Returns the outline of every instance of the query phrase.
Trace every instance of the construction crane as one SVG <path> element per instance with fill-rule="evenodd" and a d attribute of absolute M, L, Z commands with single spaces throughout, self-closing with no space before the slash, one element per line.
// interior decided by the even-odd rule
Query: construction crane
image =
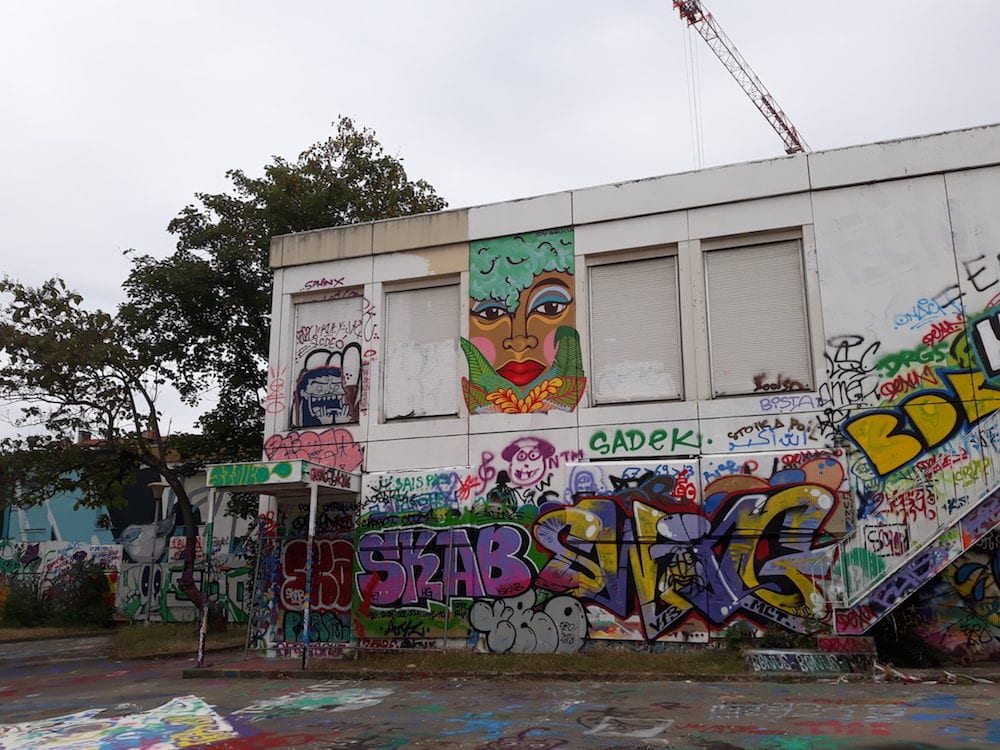
<path fill-rule="evenodd" d="M 682 19 L 695 28 L 783 141 L 787 154 L 809 151 L 808 146 L 782 110 L 720 27 L 710 12 L 706 10 L 700 0 L 673 0 L 673 7 L 678 10 Z"/>

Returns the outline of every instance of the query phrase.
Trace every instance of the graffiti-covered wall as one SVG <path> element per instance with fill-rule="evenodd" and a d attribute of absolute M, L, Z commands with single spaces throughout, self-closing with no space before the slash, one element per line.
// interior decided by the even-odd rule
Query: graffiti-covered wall
<path fill-rule="evenodd" d="M 484 453 L 476 468 L 369 475 L 361 511 L 357 553 L 355 634 L 363 641 L 384 645 L 403 638 L 419 642 L 444 636 L 482 639 L 490 650 L 578 650 L 586 639 L 705 640 L 738 620 L 808 632 L 828 615 L 825 591 L 830 572 L 829 548 L 843 528 L 844 468 L 836 452 L 820 451 L 803 454 L 747 454 L 735 465 L 696 461 L 581 463 L 581 451 L 560 450 L 542 437 L 521 437 Z"/>
<path fill-rule="evenodd" d="M 53 542 L 21 542 L 0 538 L 0 617 L 4 611 L 10 591 L 10 584 L 14 579 L 28 580 L 38 586 L 38 591 L 45 592 L 60 584 L 63 575 L 69 574 L 75 564 L 85 562 L 98 565 L 107 577 L 111 593 L 115 594 L 121 584 L 120 575 L 122 552 L 120 545 Z"/>
<path fill-rule="evenodd" d="M 916 594 L 907 612 L 928 642 L 949 653 L 967 660 L 995 660 L 1000 658 L 1000 534 L 993 532 L 947 567 L 934 581 Z"/>
<path fill-rule="evenodd" d="M 0 579 L 29 575 L 39 580 L 44 588 L 75 561 L 95 561 L 105 570 L 115 597 L 115 616 L 120 619 L 175 622 L 195 619 L 198 614 L 192 602 L 181 591 L 177 582 L 182 573 L 185 543 L 174 492 L 168 487 L 157 504 L 147 484 L 159 478 L 154 470 L 142 470 L 137 482 L 124 488 L 124 503 L 107 508 L 73 508 L 78 497 L 60 495 L 31 508 L 12 507 L 7 510 L 19 521 L 10 525 L 8 540 L 0 538 Z M 249 522 L 225 513 L 225 495 L 220 493 L 213 508 L 214 540 L 210 569 L 211 577 L 205 588 L 212 602 L 216 602 L 230 622 L 246 622 L 249 610 L 251 565 L 243 550 Z M 198 529 L 194 579 L 200 587 L 205 575 L 205 545 L 209 514 L 208 489 L 204 475 L 184 480 Z M 97 519 L 104 514 L 105 522 L 99 529 Z M 6 589 L 0 586 L 0 598 Z"/>
<path fill-rule="evenodd" d="M 353 640 L 374 648 L 430 647 L 448 640 L 491 651 L 576 650 L 593 641 L 705 642 L 741 622 L 759 630 L 864 632 L 919 590 L 946 584 L 969 595 L 990 591 L 980 542 L 1000 517 L 1000 213 L 1000 126 L 578 190 L 468 209 L 273 239 L 275 278 L 264 451 L 269 460 L 305 459 L 361 474 L 363 488 L 331 532 L 319 533 L 313 552 L 324 593 L 310 595 L 329 642 Z M 273 519 L 274 593 L 300 574 L 305 542 L 292 543 L 281 505 L 264 502 Z M 259 627 L 259 642 L 291 645 L 298 594 L 279 596 Z"/>
<path fill-rule="evenodd" d="M 261 517 L 256 543 L 256 577 L 249 580 L 249 627 L 248 642 L 251 647 L 271 650 L 278 655 L 287 656 L 301 653 L 301 642 L 307 634 L 313 655 L 339 653 L 344 643 L 351 639 L 351 608 L 353 593 L 354 539 L 358 508 L 354 503 L 331 502 L 318 505 L 311 547 L 308 532 L 309 502 L 283 502 L 277 509 Z M 306 631 L 306 605 L 309 609 L 309 623 Z"/>

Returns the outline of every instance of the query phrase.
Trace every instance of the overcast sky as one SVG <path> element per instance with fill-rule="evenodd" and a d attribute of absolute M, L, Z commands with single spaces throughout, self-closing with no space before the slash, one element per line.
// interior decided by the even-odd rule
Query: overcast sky
<path fill-rule="evenodd" d="M 692 140 L 685 44 L 696 49 L 705 166 L 781 156 L 782 143 L 697 34 L 682 23 L 669 0 L 507 0 L 368 0 L 364 2 L 229 0 L 138 2 L 3 0 L 0 7 L 0 215 L 4 247 L 0 272 L 34 284 L 59 274 L 94 306 L 110 309 L 120 300 L 128 247 L 163 256 L 174 247 L 165 225 L 198 193 L 226 190 L 225 170 L 238 167 L 255 176 L 274 154 L 294 158 L 303 148 L 332 134 L 331 124 L 341 113 L 372 129 L 390 152 L 402 158 L 411 178 L 427 179 L 454 208 L 572 188 L 689 170 L 698 164 Z M 995 0 L 705 0 L 707 6 L 814 150 L 1000 122 L 1000 3 Z"/>

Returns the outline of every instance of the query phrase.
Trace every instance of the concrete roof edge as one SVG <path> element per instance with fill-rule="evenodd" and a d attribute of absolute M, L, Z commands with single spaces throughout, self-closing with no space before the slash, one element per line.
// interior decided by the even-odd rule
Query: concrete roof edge
<path fill-rule="evenodd" d="M 888 146 L 939 138 L 945 138 L 979 131 L 1000 130 L 1000 123 L 991 123 L 927 134 L 912 135 L 807 152 L 717 165 L 700 169 L 695 169 L 571 188 L 487 203 L 446 209 L 418 214 L 336 226 L 273 236 L 271 247 L 271 265 L 275 268 L 276 250 L 283 238 L 369 226 L 384 225 L 416 218 L 481 210 L 522 203 L 553 196 L 570 195 L 611 187 L 619 187 L 690 175 L 703 174 L 752 165 L 771 163 L 823 155 L 843 154 L 879 146 Z M 758 196 L 747 196 L 744 200 L 774 195 L 765 191 Z M 896 179 L 900 175 L 886 175 L 884 179 Z M 278 262 L 284 265 L 285 259 L 281 258 Z M 732 202 L 725 199 L 719 203 Z"/>

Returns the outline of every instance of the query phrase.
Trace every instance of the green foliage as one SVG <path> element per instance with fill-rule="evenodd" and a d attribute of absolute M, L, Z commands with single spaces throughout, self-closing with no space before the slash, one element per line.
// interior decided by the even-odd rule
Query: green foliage
<path fill-rule="evenodd" d="M 153 355 L 186 402 L 195 406 L 207 389 L 213 389 L 219 402 L 200 419 L 201 435 L 187 438 L 183 451 L 210 461 L 254 460 L 260 457 L 270 307 L 271 273 L 268 263 L 271 238 L 276 235 L 439 210 L 447 205 L 427 182 L 409 180 L 400 159 L 386 154 L 374 134 L 343 117 L 337 121 L 335 135 L 304 150 L 294 162 L 275 156 L 261 177 L 251 177 L 237 168 L 226 173 L 233 187 L 226 193 L 196 193 L 197 203 L 186 206 L 167 228 L 178 239 L 176 252 L 162 259 L 142 254 L 132 254 L 132 270 L 124 286 L 129 299 L 120 311 L 136 342 Z"/>
<path fill-rule="evenodd" d="M 767 629 L 757 644 L 758 648 L 773 649 L 816 649 L 816 635 L 812 633 L 800 633 L 777 627 Z"/>
<path fill-rule="evenodd" d="M 578 332 L 573 328 L 566 326 L 562 326 L 556 331 L 555 342 L 557 348 L 554 363 L 554 367 L 558 375 L 568 378 L 582 378 L 584 374 L 582 362 L 582 351 Z"/>
<path fill-rule="evenodd" d="M 5 476 L 16 477 L 19 487 L 18 503 L 31 505 L 44 501 L 56 493 L 79 491 L 81 505 L 98 507 L 123 503 L 123 491 L 143 465 L 158 467 L 164 462 L 149 463 L 165 451 L 155 438 L 159 415 L 154 404 L 163 376 L 155 361 L 130 345 L 128 335 L 118 320 L 103 312 L 83 309 L 81 296 L 56 277 L 34 288 L 5 277 L 0 283 L 0 295 L 10 301 L 0 309 L 0 400 L 23 403 L 16 426 L 40 431 L 19 439 L 7 438 L 0 445 L 0 470 Z M 77 445 L 71 439 L 80 430 L 92 431 L 99 440 Z"/>
<path fill-rule="evenodd" d="M 680 648 L 658 652 L 637 649 L 596 647 L 575 653 L 518 653 L 484 654 L 464 649 L 449 649 L 444 652 L 424 651 L 399 652 L 359 651 L 355 660 L 317 658 L 310 661 L 313 668 L 334 667 L 338 672 L 372 676 L 382 673 L 389 675 L 403 673 L 443 676 L 467 676 L 494 679 L 498 677 L 516 679 L 525 672 L 534 676 L 544 672 L 598 679 L 606 675 L 635 675 L 647 680 L 652 674 L 663 680 L 665 675 L 708 676 L 746 674 L 746 667 L 738 653 L 719 648 Z"/>
<path fill-rule="evenodd" d="M 26 436 L 0 441 L 0 476 L 17 479 L 19 505 L 31 505 L 43 502 L 58 493 L 75 493 L 78 505 L 93 507 L 124 505 L 124 490 L 144 466 L 156 470 L 170 485 L 178 499 L 192 553 L 196 536 L 189 499 L 183 484 L 184 473 L 166 461 L 170 447 L 159 428 L 161 414 L 156 405 L 159 390 L 170 373 L 160 365 L 158 356 L 139 346 L 120 319 L 103 312 L 84 309 L 82 297 L 56 277 L 35 288 L 5 277 L 0 285 L 0 369 L 0 400 L 23 404 L 16 425 L 26 428 Z M 193 554 L 177 584 L 197 604 L 202 600 L 193 580 Z M 84 429 L 95 439 L 74 443 L 73 436 Z"/>
<path fill-rule="evenodd" d="M 115 658 L 137 658 L 153 656 L 189 655 L 197 652 L 200 622 L 135 624 L 116 629 L 112 648 Z M 217 631 L 210 630 L 207 635 L 207 648 L 230 648 L 244 645 L 246 638 L 245 630 L 240 628 Z"/>
<path fill-rule="evenodd" d="M 41 575 L 25 574 L 6 578 L 7 597 L 0 615 L 0 623 L 7 627 L 36 627 L 45 625 L 48 621 L 51 613 L 50 601 L 43 595 L 43 579 Z"/>
<path fill-rule="evenodd" d="M 53 577 L 45 594 L 50 606 L 50 624 L 60 626 L 79 625 L 97 627 L 106 626 L 111 620 L 114 608 L 113 598 L 107 576 L 100 566 L 89 560 L 75 560 L 72 564 Z"/>
<path fill-rule="evenodd" d="M 572 410 L 579 402 L 582 397 L 586 383 L 586 379 L 581 377 L 570 377 L 568 378 L 563 378 L 563 382 L 557 391 L 547 398 L 546 401 L 566 410 Z"/>
<path fill-rule="evenodd" d="M 474 385 L 467 380 L 463 378 L 461 382 L 463 394 L 467 407 L 471 413 L 478 413 L 479 409 L 490 406 L 486 391 L 479 387 Z"/>
<path fill-rule="evenodd" d="M 113 614 L 114 602 L 107 576 L 97 563 L 85 560 L 76 560 L 51 578 L 38 574 L 20 574 L 6 579 L 7 599 L 0 616 L 0 624 L 6 627 L 33 628 L 53 626 L 78 627 L 103 627 L 110 623 Z"/>
<path fill-rule="evenodd" d="M 475 243 L 471 249 L 471 265 L 469 277 L 470 297 L 475 301 L 495 300 L 504 304 L 508 312 L 513 312 L 519 307 L 519 294 L 530 286 L 538 275 L 548 271 L 574 272 L 574 245 L 572 228 L 534 233 L 524 233 L 512 236 L 496 238 Z"/>
<path fill-rule="evenodd" d="M 775 626 L 767 628 L 758 643 L 759 648 L 790 649 L 814 649 L 817 645 L 817 636 L 829 631 L 829 625 L 819 617 L 814 615 L 803 618 L 804 631 L 800 632 Z"/>
<path fill-rule="evenodd" d="M 225 515 L 236 518 L 247 519 L 256 519 L 259 506 L 259 494 L 253 493 L 235 493 L 227 493 L 227 500 L 225 510 Z"/>
<path fill-rule="evenodd" d="M 460 345 L 468 361 L 469 373 L 469 379 L 471 383 L 482 388 L 487 392 L 494 392 L 500 388 L 511 387 L 512 384 L 496 372 L 490 363 L 474 344 L 464 338 L 460 338 Z"/>
<path fill-rule="evenodd" d="M 727 627 L 724 633 L 724 641 L 726 649 L 731 651 L 740 652 L 744 649 L 749 647 L 753 644 L 755 637 L 755 629 L 747 623 L 743 621 L 738 621 Z"/>

